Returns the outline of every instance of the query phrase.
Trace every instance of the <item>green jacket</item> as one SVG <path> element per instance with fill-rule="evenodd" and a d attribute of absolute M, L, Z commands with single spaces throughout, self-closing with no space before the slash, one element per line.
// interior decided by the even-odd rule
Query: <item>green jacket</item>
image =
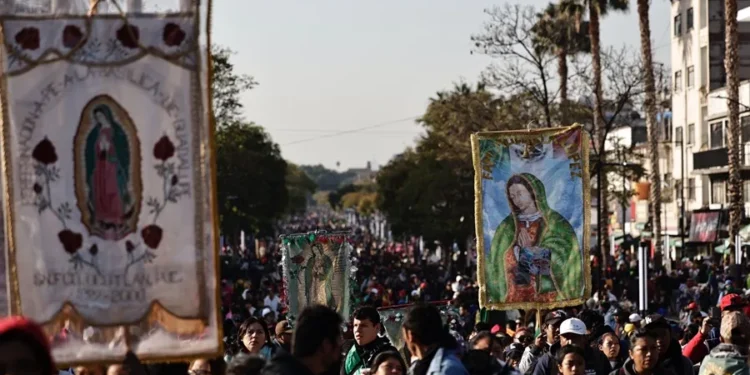
<path fill-rule="evenodd" d="M 538 211 L 542 214 L 543 221 L 537 236 L 537 247 L 550 251 L 550 274 L 541 277 L 538 293 L 557 292 L 556 300 L 560 301 L 581 298 L 584 292 L 583 265 L 581 257 L 581 251 L 575 231 L 569 222 L 556 211 L 549 207 L 544 184 L 536 177 L 528 173 L 523 173 L 516 176 L 523 178 L 532 189 Z M 518 219 L 515 213 L 510 213 L 497 228 L 492 241 L 488 263 L 485 268 L 486 278 L 487 297 L 494 303 L 502 303 L 507 300 L 508 284 L 513 281 L 514 274 L 508 274 L 505 265 L 505 257 L 508 252 L 512 252 L 516 242 L 516 230 Z M 506 196 L 510 206 L 510 200 L 506 185 Z"/>
<path fill-rule="evenodd" d="M 746 350 L 743 354 L 743 349 L 731 344 L 720 344 L 711 351 L 703 360 L 700 367 L 699 375 L 750 375 L 750 371 L 748 368 Z"/>

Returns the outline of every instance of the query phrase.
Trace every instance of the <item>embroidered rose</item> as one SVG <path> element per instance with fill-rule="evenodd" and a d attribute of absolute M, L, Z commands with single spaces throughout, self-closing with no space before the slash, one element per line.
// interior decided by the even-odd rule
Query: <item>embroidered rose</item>
<path fill-rule="evenodd" d="M 93 244 L 89 249 L 89 253 L 93 256 L 96 256 L 98 253 L 98 246 L 97 244 Z"/>
<path fill-rule="evenodd" d="M 130 241 L 128 239 L 125 244 L 126 248 L 126 252 L 129 254 L 133 252 L 135 248 L 134 244 Z"/>
<path fill-rule="evenodd" d="M 28 27 L 22 29 L 16 33 L 15 38 L 16 43 L 23 49 L 31 50 L 35 50 L 39 48 L 40 44 L 40 34 L 38 29 L 33 27 Z"/>
<path fill-rule="evenodd" d="M 33 189 L 36 194 L 41 194 L 41 193 L 43 190 L 42 186 L 38 183 L 36 183 L 33 185 Z"/>
<path fill-rule="evenodd" d="M 81 248 L 83 240 L 81 233 L 75 233 L 68 229 L 66 229 L 58 233 L 58 238 L 62 244 L 66 252 L 70 254 L 74 254 Z"/>
<path fill-rule="evenodd" d="M 79 45 L 79 44 L 83 39 L 83 33 L 79 27 L 75 25 L 68 25 L 63 29 L 62 39 L 62 43 L 64 47 L 69 48 L 73 48 Z"/>
<path fill-rule="evenodd" d="M 163 40 L 166 45 L 171 47 L 178 46 L 183 43 L 186 36 L 186 34 L 179 25 L 173 23 L 169 23 L 165 25 L 163 32 Z"/>
<path fill-rule="evenodd" d="M 58 158 L 56 152 L 54 145 L 46 137 L 36 145 L 32 152 L 32 157 L 39 162 L 46 165 L 52 164 L 56 162 Z"/>
<path fill-rule="evenodd" d="M 155 158 L 159 160 L 165 161 L 173 156 L 175 151 L 175 147 L 168 137 L 166 136 L 161 137 L 159 141 L 155 144 L 153 153 Z"/>
<path fill-rule="evenodd" d="M 121 28 L 117 30 L 116 35 L 117 38 L 123 46 L 128 48 L 133 49 L 138 47 L 139 37 L 139 31 L 138 27 L 128 24 L 124 24 Z"/>
<path fill-rule="evenodd" d="M 146 227 L 141 231 L 141 235 L 145 244 L 152 249 L 157 249 L 162 239 L 163 231 L 159 226 L 153 224 Z"/>

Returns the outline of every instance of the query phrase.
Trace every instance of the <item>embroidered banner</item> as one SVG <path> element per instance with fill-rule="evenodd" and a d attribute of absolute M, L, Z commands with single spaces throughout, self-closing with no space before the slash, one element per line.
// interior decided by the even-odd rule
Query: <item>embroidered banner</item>
<path fill-rule="evenodd" d="M 349 315 L 350 300 L 349 277 L 351 270 L 350 254 L 352 249 L 346 234 L 305 233 L 281 236 L 283 273 L 286 301 L 288 305 L 288 319 L 293 322 L 295 318 L 307 306 L 318 304 L 327 306 L 337 311 L 346 319 Z"/>
<path fill-rule="evenodd" d="M 475 173 L 475 223 L 477 232 L 479 297 L 481 306 L 493 309 L 545 309 L 582 304 L 590 295 L 589 233 L 590 190 L 588 167 L 588 137 L 580 125 L 571 127 L 529 131 L 491 132 L 471 135 Z"/>
<path fill-rule="evenodd" d="M 206 34 L 200 29 L 208 17 L 209 3 L 183 0 L 177 11 L 159 15 L 150 12 L 105 14 L 47 13 L 30 17 L 4 15 L 0 19 L 4 50 L 2 87 L 3 145 L 2 163 L 4 174 L 11 312 L 39 321 L 53 338 L 53 354 L 58 363 L 120 362 L 129 347 L 142 360 L 175 359 L 222 353 L 217 312 L 217 230 L 210 108 Z"/>
<path fill-rule="evenodd" d="M 406 316 L 413 308 L 416 304 L 406 304 L 380 308 L 378 310 L 385 333 L 392 345 L 400 351 L 403 349 L 405 344 L 403 340 L 402 329 L 403 322 Z M 452 321 L 459 322 L 460 316 L 456 308 L 450 305 L 450 301 L 438 301 L 431 304 L 436 306 L 440 311 L 444 324 L 452 323 Z"/>

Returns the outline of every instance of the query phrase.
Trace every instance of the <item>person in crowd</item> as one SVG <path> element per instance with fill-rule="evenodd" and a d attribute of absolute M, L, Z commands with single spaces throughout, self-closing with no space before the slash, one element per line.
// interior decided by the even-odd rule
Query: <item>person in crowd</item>
<path fill-rule="evenodd" d="M 370 369 L 370 375 L 406 375 L 407 369 L 406 364 L 400 354 L 396 351 L 385 351 L 377 355 L 374 360 Z"/>
<path fill-rule="evenodd" d="M 556 353 L 555 363 L 558 373 L 562 375 L 586 375 L 586 362 L 584 349 L 573 345 L 568 345 L 562 348 Z"/>
<path fill-rule="evenodd" d="M 274 354 L 275 350 L 268 327 L 265 320 L 252 317 L 250 317 L 241 324 L 238 333 L 238 340 L 240 340 L 239 351 L 245 353 L 259 355 L 269 361 Z"/>
<path fill-rule="evenodd" d="M 221 375 L 225 374 L 226 370 L 226 362 L 221 358 L 216 358 L 214 359 L 198 359 L 193 361 L 190 365 L 188 371 L 188 375 Z"/>
<path fill-rule="evenodd" d="M 598 347 L 601 352 L 606 356 L 609 362 L 610 366 L 612 370 L 616 370 L 620 368 L 624 362 L 621 353 L 621 346 L 619 338 L 613 333 L 609 332 L 601 336 L 598 341 Z"/>
<path fill-rule="evenodd" d="M 291 341 L 293 330 L 287 320 L 282 320 L 276 324 L 275 331 L 275 336 L 274 343 L 276 347 L 276 353 L 279 353 L 281 351 L 291 352 Z"/>
<path fill-rule="evenodd" d="M 663 367 L 663 364 L 659 364 L 659 351 L 656 341 L 656 336 L 642 328 L 633 332 L 630 338 L 630 345 L 629 356 L 621 368 L 614 370 L 610 375 L 674 375 L 673 371 Z"/>
<path fill-rule="evenodd" d="M 402 326 L 402 335 L 409 351 L 415 359 L 409 372 L 410 375 L 468 375 L 468 373 L 456 355 L 455 350 L 456 345 L 455 341 L 444 326 L 439 311 L 434 306 L 423 304 L 418 304 L 407 314 Z"/>
<path fill-rule="evenodd" d="M 628 319 L 628 323 L 633 324 L 635 328 L 640 328 L 640 324 L 642 320 L 642 318 L 639 314 L 635 313 L 633 313 L 629 315 Z"/>
<path fill-rule="evenodd" d="M 226 372 L 227 375 L 259 375 L 261 374 L 266 363 L 266 360 L 262 357 L 256 354 L 241 353 L 240 355 L 234 357 L 228 365 Z"/>
<path fill-rule="evenodd" d="M 275 290 L 271 288 L 267 290 L 267 294 L 263 302 L 264 306 L 268 307 L 274 314 L 276 318 L 280 310 L 279 309 L 281 301 L 278 295 L 276 295 Z"/>
<path fill-rule="evenodd" d="M 374 360 L 377 355 L 386 351 L 396 351 L 396 348 L 392 346 L 387 337 L 379 336 L 382 326 L 379 313 L 374 307 L 368 306 L 364 306 L 355 311 L 352 315 L 353 319 L 353 328 L 355 343 L 348 352 L 341 370 L 341 375 L 360 375 L 363 369 L 367 369 L 371 368 Z"/>
<path fill-rule="evenodd" d="M 493 347 L 499 346 L 496 338 L 489 332 L 485 331 L 477 334 L 471 341 L 469 345 L 470 349 L 464 357 L 463 363 L 469 373 L 473 375 L 478 374 L 499 374 L 518 375 L 516 371 L 501 360 L 502 353 L 493 352 Z"/>
<path fill-rule="evenodd" d="M 704 359 L 700 366 L 699 375 L 723 374 L 738 375 L 745 375 L 750 373 L 748 366 L 748 347 L 750 344 L 750 320 L 739 311 L 729 311 L 723 314 L 720 331 L 721 344 L 715 347 Z"/>
<path fill-rule="evenodd" d="M 523 355 L 524 347 L 519 344 L 513 344 L 507 348 L 504 354 L 505 360 L 507 365 L 514 369 L 518 370 L 519 364 Z"/>
<path fill-rule="evenodd" d="M 281 353 L 270 361 L 262 371 L 262 375 L 321 375 L 330 373 L 334 370 L 338 371 L 341 361 L 341 353 L 343 341 L 341 328 L 343 321 L 340 315 L 328 307 L 317 305 L 305 308 L 297 318 L 292 340 L 292 354 Z"/>
<path fill-rule="evenodd" d="M 700 329 L 682 349 L 682 354 L 694 363 L 700 363 L 709 352 L 707 341 L 712 328 L 710 317 L 704 317 Z"/>
<path fill-rule="evenodd" d="M 15 375 L 49 375 L 57 372 L 50 350 L 50 341 L 42 330 L 40 326 L 23 317 L 11 317 L 0 320 L 0 368 L 4 374 Z"/>
<path fill-rule="evenodd" d="M 560 328 L 561 323 L 567 318 L 567 314 L 563 311 L 558 310 L 547 313 L 542 328 L 542 335 L 538 336 L 535 343 L 526 347 L 518 367 L 519 371 L 525 375 L 531 375 L 540 357 L 549 351 L 551 347 L 555 345 L 559 340 Z"/>
<path fill-rule="evenodd" d="M 655 337 L 657 347 L 659 349 L 657 366 L 672 371 L 676 375 L 694 375 L 692 362 L 686 357 L 682 355 L 681 347 L 678 341 L 672 337 L 672 328 L 663 316 L 656 314 L 652 314 L 643 319 L 643 328 L 650 334 Z"/>
<path fill-rule="evenodd" d="M 587 338 L 587 327 L 579 318 L 569 318 L 562 323 L 560 327 L 560 342 L 556 344 L 538 361 L 532 374 L 535 375 L 557 375 L 558 369 L 556 365 L 555 359 L 560 348 L 569 345 L 576 346 L 583 349 L 586 360 L 586 373 L 598 375 L 608 375 L 611 371 L 608 359 L 598 350 L 593 349 L 588 343 Z"/>

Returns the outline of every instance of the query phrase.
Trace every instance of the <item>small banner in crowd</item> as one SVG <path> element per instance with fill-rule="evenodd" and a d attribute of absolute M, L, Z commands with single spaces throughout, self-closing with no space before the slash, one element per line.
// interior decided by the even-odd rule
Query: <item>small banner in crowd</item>
<path fill-rule="evenodd" d="M 588 162 L 589 139 L 581 126 L 526 131 L 486 132 L 472 135 L 472 145 L 475 173 L 475 223 L 477 232 L 479 297 L 481 306 L 493 309 L 545 309 L 582 304 L 590 294 L 589 231 L 590 201 Z"/>
<path fill-rule="evenodd" d="M 348 234 L 336 233 L 331 234 L 321 233 L 305 233 L 281 236 L 282 246 L 282 259 L 285 294 L 289 310 L 287 317 L 292 323 L 305 307 L 318 304 L 328 306 L 341 314 L 345 319 L 349 317 L 350 297 L 350 281 L 351 263 L 350 256 L 352 248 L 348 238 Z"/>
<path fill-rule="evenodd" d="M 129 349 L 145 362 L 218 355 L 222 352 L 218 313 L 216 210 L 209 71 L 207 41 L 210 1 L 186 0 L 160 14 L 141 9 L 124 10 L 122 1 L 94 1 L 81 9 L 80 2 L 47 2 L 49 8 L 0 17 L 3 40 L 2 81 L 0 92 L 2 108 L 2 157 L 11 313 L 38 321 L 51 337 L 53 355 L 59 364 L 121 362 Z"/>
<path fill-rule="evenodd" d="M 381 319 L 381 323 L 385 330 L 385 334 L 388 338 L 393 346 L 399 350 L 403 349 L 405 344 L 403 339 L 401 327 L 406 316 L 413 308 L 415 304 L 408 304 L 406 305 L 401 305 L 386 307 L 378 309 L 379 314 Z M 450 304 L 450 301 L 441 301 L 433 303 L 440 311 L 444 324 L 448 324 L 452 320 L 460 321 L 460 317 L 455 307 Z"/>

